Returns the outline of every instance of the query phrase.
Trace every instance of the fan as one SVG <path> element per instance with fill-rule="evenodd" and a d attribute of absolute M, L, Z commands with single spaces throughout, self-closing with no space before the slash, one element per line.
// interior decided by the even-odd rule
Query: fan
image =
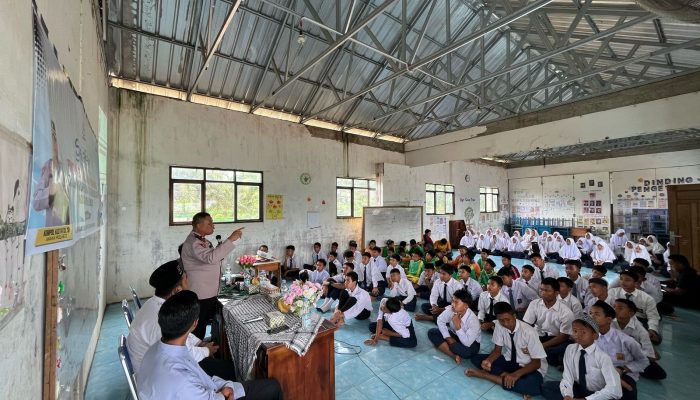
<path fill-rule="evenodd" d="M 678 21 L 697 24 L 700 23 L 700 0 L 637 0 L 637 2 L 641 7 L 662 17 L 666 17 Z"/>

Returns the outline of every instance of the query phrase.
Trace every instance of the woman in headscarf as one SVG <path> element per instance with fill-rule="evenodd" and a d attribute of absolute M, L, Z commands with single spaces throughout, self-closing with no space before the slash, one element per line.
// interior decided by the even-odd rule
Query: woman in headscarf
<path fill-rule="evenodd" d="M 626 234 L 624 229 L 618 229 L 615 233 L 610 239 L 610 246 L 614 253 L 618 256 L 623 255 L 623 248 L 628 240 L 629 240 Z"/>
<path fill-rule="evenodd" d="M 591 254 L 592 259 L 595 265 L 602 265 L 606 267 L 606 269 L 612 269 L 613 265 L 613 262 L 616 258 L 614 254 L 605 241 L 599 241 L 595 246 Z"/>
<path fill-rule="evenodd" d="M 591 258 L 590 253 L 592 249 L 592 244 L 584 237 L 582 237 L 577 240 L 576 244 L 581 254 L 581 260 L 583 264 L 593 263 Z"/>
<path fill-rule="evenodd" d="M 599 237 L 589 232 L 587 232 L 584 237 L 590 243 L 591 247 L 592 247 L 600 241 L 602 241 L 603 240 Z"/>
<path fill-rule="evenodd" d="M 630 255 L 633 251 L 636 244 L 633 242 L 628 240 L 624 245 L 624 256 L 623 254 L 624 260 L 628 260 L 630 256 Z"/>
<path fill-rule="evenodd" d="M 547 251 L 547 243 L 549 236 L 550 236 L 548 231 L 543 231 L 541 235 L 537 238 L 537 243 L 541 254 L 545 254 Z"/>
<path fill-rule="evenodd" d="M 664 265 L 663 254 L 666 250 L 658 241 L 658 239 L 653 235 L 648 235 L 646 239 L 647 247 L 648 252 L 650 253 L 653 265 L 658 268 Z"/>
<path fill-rule="evenodd" d="M 505 248 L 502 247 L 501 242 L 498 235 L 494 234 L 493 234 L 489 242 L 489 248 L 494 256 L 500 256 L 505 249 Z"/>
<path fill-rule="evenodd" d="M 549 235 L 546 241 L 545 247 L 546 251 L 546 261 L 557 263 L 562 263 L 563 261 L 559 256 L 559 251 L 562 246 L 563 242 L 557 239 L 557 236 L 553 235 Z"/>
<path fill-rule="evenodd" d="M 503 252 L 507 251 L 507 249 L 511 241 L 510 235 L 509 237 L 506 231 L 502 232 L 498 238 L 498 246 L 500 249 L 501 247 Z"/>
<path fill-rule="evenodd" d="M 461 238 L 460 242 L 460 246 L 464 246 L 467 247 L 467 250 L 473 252 L 475 251 L 475 247 L 477 239 L 476 238 L 472 230 L 471 229 L 467 229 L 464 236 Z"/>
<path fill-rule="evenodd" d="M 481 252 L 482 248 L 483 249 L 491 250 L 489 248 L 489 240 L 487 239 L 486 238 L 484 234 L 480 234 L 478 239 L 475 244 L 477 251 Z"/>
<path fill-rule="evenodd" d="M 519 238 L 515 236 L 513 236 L 508 246 L 508 254 L 513 258 L 525 258 L 525 251 Z"/>
<path fill-rule="evenodd" d="M 632 264 L 633 260 L 639 258 L 644 259 L 651 264 L 651 259 L 649 254 L 646 248 L 640 244 L 635 244 L 632 250 L 626 258 L 626 261 L 630 264 Z"/>
<path fill-rule="evenodd" d="M 571 238 L 567 238 L 564 245 L 559 251 L 559 257 L 565 260 L 581 260 L 581 253 L 577 246 Z"/>

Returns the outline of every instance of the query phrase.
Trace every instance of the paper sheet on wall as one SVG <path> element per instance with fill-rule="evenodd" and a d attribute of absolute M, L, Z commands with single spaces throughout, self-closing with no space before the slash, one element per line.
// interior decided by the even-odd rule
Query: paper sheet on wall
<path fill-rule="evenodd" d="M 316 211 L 308 211 L 307 214 L 307 225 L 309 229 L 320 228 L 321 225 L 320 220 L 320 212 Z"/>
<path fill-rule="evenodd" d="M 279 220 L 283 219 L 283 195 L 269 194 L 266 197 L 266 207 L 265 218 L 269 220 Z"/>

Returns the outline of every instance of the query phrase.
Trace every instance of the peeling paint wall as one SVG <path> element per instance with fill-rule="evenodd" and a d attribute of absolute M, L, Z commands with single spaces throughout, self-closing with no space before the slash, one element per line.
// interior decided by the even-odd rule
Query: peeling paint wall
<path fill-rule="evenodd" d="M 273 119 L 123 90 L 110 89 L 110 144 L 108 218 L 110 222 L 108 231 L 107 301 L 113 303 L 129 296 L 128 287 L 132 284 L 142 296 L 150 296 L 154 290 L 147 283 L 149 275 L 158 265 L 177 256 L 177 247 L 191 230 L 186 226 L 169 227 L 169 165 L 247 169 L 264 172 L 264 194 L 280 194 L 284 196 L 284 220 L 259 223 L 218 224 L 215 232 L 225 237 L 236 227 L 246 226 L 243 237 L 231 257 L 252 253 L 264 242 L 274 255 L 281 256 L 286 245 L 296 245 L 299 256 L 310 259 L 311 243 L 321 241 L 327 249 L 334 240 L 344 245 L 350 239 L 361 239 L 362 219 L 336 219 L 335 177 L 344 176 L 345 164 L 343 142 L 312 136 L 304 126 Z M 349 175 L 353 177 L 375 178 L 377 163 L 404 164 L 404 157 L 402 153 L 351 143 L 348 149 Z M 314 229 L 307 228 L 307 211 L 320 211 L 322 227 Z M 311 175 L 311 183 L 303 186 L 299 176 L 306 171 Z"/>
<path fill-rule="evenodd" d="M 73 0 L 67 1 L 36 0 L 38 10 L 44 19 L 50 38 L 56 49 L 60 61 L 84 103 L 87 115 L 94 130 L 98 129 L 98 106 L 107 111 L 107 87 L 104 64 L 92 9 L 93 2 Z M 0 375 L 4 381 L 0 388 L 0 399 L 24 398 L 29 399 L 40 399 L 42 392 L 43 345 L 45 279 L 45 255 L 31 257 L 25 269 L 24 278 L 25 302 L 18 312 L 0 332 Z M 33 50 L 32 1 L 12 0 L 3 3 L 0 15 L 0 47 L 2 51 L 0 64 L 0 133 L 27 144 L 31 144 L 32 130 Z M 84 383 L 94 352 L 104 305 L 104 274 L 98 281 L 100 293 L 98 322 L 93 330 L 86 326 L 86 332 L 74 332 L 91 338 L 87 349 L 81 349 L 85 355 L 82 372 L 78 379 L 79 383 Z M 71 258 L 80 261 L 70 267 L 77 269 L 96 268 L 94 258 L 96 238 L 91 237 L 92 249 L 86 249 L 82 241 L 67 252 Z M 94 303 L 95 288 L 91 288 L 92 297 L 88 300 Z"/>

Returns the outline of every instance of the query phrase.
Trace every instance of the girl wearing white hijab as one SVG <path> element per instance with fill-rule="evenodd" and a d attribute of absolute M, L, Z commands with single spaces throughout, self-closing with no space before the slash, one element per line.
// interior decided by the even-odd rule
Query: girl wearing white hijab
<path fill-rule="evenodd" d="M 625 260 L 629 259 L 630 255 L 633 251 L 636 244 L 633 242 L 628 240 L 625 244 L 624 247 L 624 258 Z"/>
<path fill-rule="evenodd" d="M 664 264 L 663 259 L 663 254 L 666 250 L 658 241 L 654 235 L 650 235 L 646 237 L 647 249 L 651 256 L 652 264 L 656 267 L 660 267 Z"/>
<path fill-rule="evenodd" d="M 591 256 L 595 265 L 604 265 L 607 269 L 611 269 L 613 265 L 612 263 L 616 258 L 614 254 L 607 244 L 603 241 L 599 241 L 595 246 L 592 252 L 591 251 Z"/>
<path fill-rule="evenodd" d="M 659 272 L 663 275 L 667 277 L 670 277 L 670 266 L 669 262 L 670 252 L 670 242 L 668 242 L 666 246 L 666 250 L 664 252 L 662 256 L 663 258 L 663 265 L 660 270 Z"/>
<path fill-rule="evenodd" d="M 513 258 L 525 258 L 525 250 L 521 242 L 517 236 L 513 236 L 508 246 L 508 254 Z"/>
<path fill-rule="evenodd" d="M 590 243 L 591 247 L 592 247 L 600 241 L 602 241 L 603 240 L 599 237 L 589 232 L 587 232 L 584 237 Z"/>
<path fill-rule="evenodd" d="M 567 238 L 564 245 L 559 251 L 559 257 L 565 260 L 581 260 L 581 253 L 577 246 L 571 238 Z"/>
<path fill-rule="evenodd" d="M 476 248 L 479 252 L 483 249 L 491 250 L 489 248 L 489 244 L 488 239 L 486 239 L 484 234 L 480 234 L 478 239 L 476 242 Z"/>
<path fill-rule="evenodd" d="M 501 246 L 501 241 L 499 240 L 499 236 L 495 234 L 493 234 L 490 239 L 489 244 L 489 250 L 491 250 L 493 255 L 499 255 L 506 249 Z"/>
<path fill-rule="evenodd" d="M 590 255 L 592 248 L 592 244 L 584 237 L 582 237 L 577 240 L 576 244 L 581 254 L 581 261 L 586 264 L 592 262 Z"/>
<path fill-rule="evenodd" d="M 623 247 L 629 239 L 627 237 L 624 229 L 618 229 L 615 233 L 610 239 L 610 246 L 616 255 L 621 255 L 623 252 Z"/>
<path fill-rule="evenodd" d="M 523 236 L 521 241 L 524 242 L 529 242 L 532 236 L 532 233 L 530 228 L 526 228 Z"/>
<path fill-rule="evenodd" d="M 476 242 L 476 238 L 471 230 L 467 230 L 464 235 L 460 241 L 460 246 L 465 246 L 469 250 L 473 251 L 475 247 Z"/>
<path fill-rule="evenodd" d="M 561 246 L 558 245 L 554 235 L 549 235 L 546 239 L 544 246 L 541 246 L 541 248 L 544 248 L 546 256 L 545 260 L 549 262 L 561 263 L 563 260 L 559 260 L 559 256 L 558 251 Z"/>
<path fill-rule="evenodd" d="M 502 232 L 498 239 L 499 243 L 499 247 L 503 247 L 503 251 L 507 251 L 508 245 L 510 244 L 511 240 L 511 239 L 506 232 Z"/>
<path fill-rule="evenodd" d="M 629 255 L 626 259 L 628 263 L 632 264 L 633 260 L 639 258 L 641 258 L 647 260 L 651 265 L 651 259 L 646 247 L 643 246 L 639 244 L 635 244 L 633 248 Z"/>
<path fill-rule="evenodd" d="M 547 231 L 543 231 L 541 235 L 537 238 L 537 242 L 539 246 L 540 252 L 541 252 L 545 253 L 547 250 L 546 245 L 547 247 L 547 240 L 549 236 L 549 232 Z"/>

